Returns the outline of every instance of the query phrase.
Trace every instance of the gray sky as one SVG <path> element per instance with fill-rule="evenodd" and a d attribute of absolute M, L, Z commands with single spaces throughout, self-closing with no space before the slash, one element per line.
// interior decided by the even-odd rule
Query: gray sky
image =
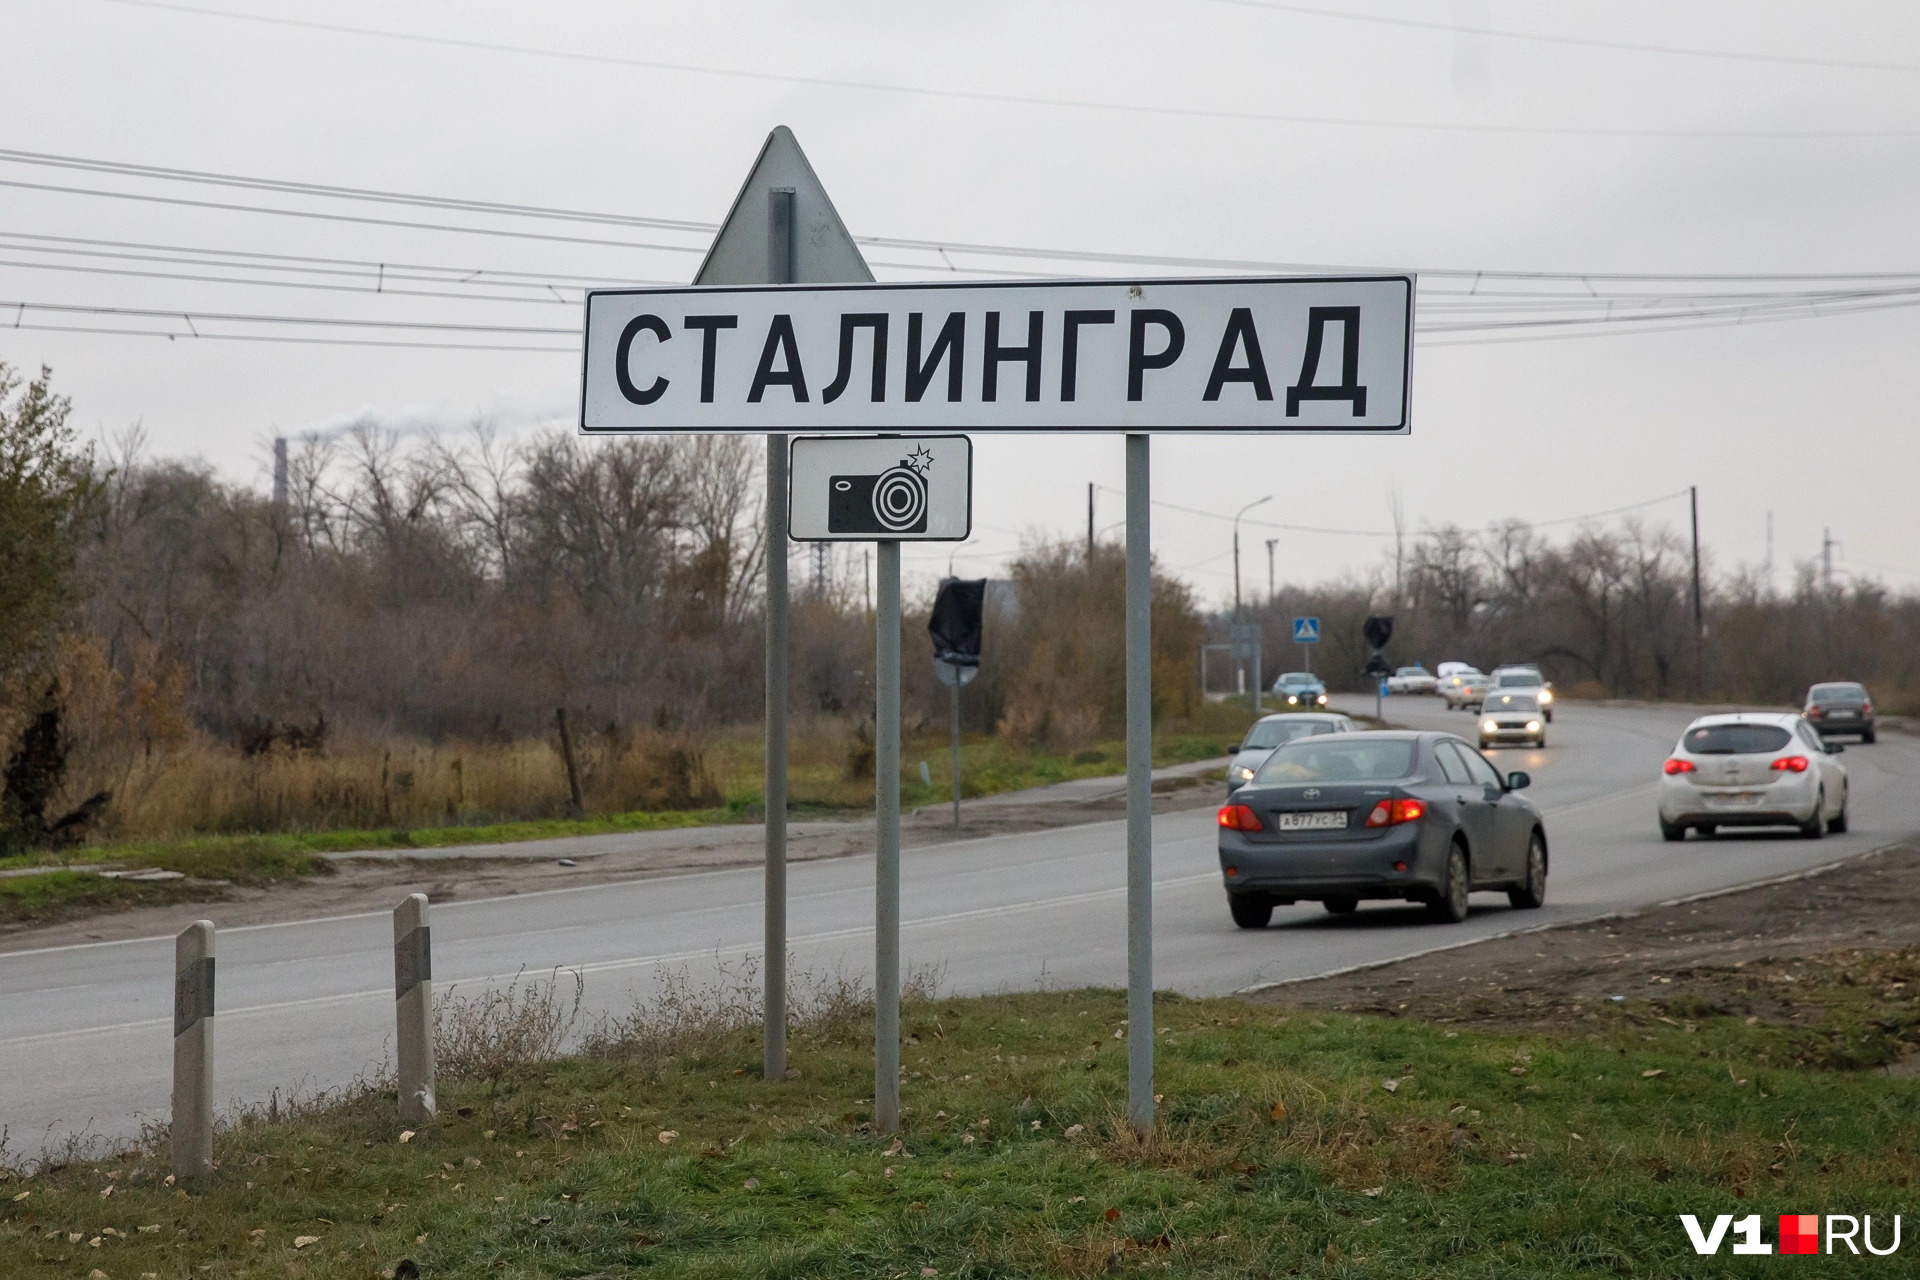
<path fill-rule="evenodd" d="M 1812 66 L 1548 43 L 1348 20 L 1216 0 L 1038 0 L 939 7 L 863 2 L 672 4 L 210 0 L 182 6 L 11 3 L 0 147 L 262 177 L 711 222 L 722 217 L 769 127 L 791 125 L 856 235 L 1398 269 L 1773 273 L 1920 271 L 1913 242 L 1920 202 L 1920 8 L 1888 3 L 1502 4 L 1436 0 L 1318 8 L 1586 39 L 1841 61 L 1912 64 L 1912 69 Z M 1831 527 L 1847 572 L 1920 586 L 1911 491 L 1920 461 L 1912 420 L 1920 314 L 1899 308 L 1763 324 L 1493 345 L 1418 345 L 1411 437 L 1379 440 L 1221 437 L 1156 441 L 1156 498 L 1217 513 L 1275 494 L 1254 516 L 1309 526 L 1385 530 L 1396 490 L 1411 525 L 1565 518 L 1701 485 L 1703 538 L 1718 564 L 1759 563 L 1772 510 L 1780 583 Z M 567 337 L 507 339 L 564 349 L 547 353 L 401 349 L 53 333 L 5 322 L 187 329 L 175 321 L 0 308 L 0 360 L 51 367 L 88 430 L 144 423 L 156 453 L 205 456 L 229 475 L 262 483 L 268 439 L 373 412 L 390 421 L 454 427 L 484 413 L 507 426 L 572 419 L 578 355 Z M 55 262 L 22 234 L 625 280 L 687 280 L 698 254 L 365 225 L 0 187 L 0 263 Z M 0 265 L 0 301 L 315 317 L 577 327 L 578 306 L 216 284 Z M 1086 483 L 1101 483 L 1100 524 L 1120 519 L 1121 440 L 978 436 L 975 541 L 957 552 L 957 569 L 992 573 L 1027 530 L 1084 531 Z M 695 247 L 701 235 L 508 220 L 0 163 L 0 180 Z M 210 16 L 211 9 L 732 71 L 1152 108 L 1128 111 L 829 86 L 429 44 Z M 1264 590 L 1268 536 L 1283 580 L 1317 579 L 1377 561 L 1383 540 L 1248 528 L 1246 588 Z M 1163 507 L 1156 513 L 1155 550 L 1213 602 L 1233 593 L 1227 524 Z M 936 254 L 869 249 L 882 280 L 939 275 Z M 204 267 L 68 255 L 68 265 L 226 275 Z M 1236 114 L 1401 122 L 1389 128 L 1226 117 Z M 922 547 L 907 559 L 920 576 L 944 570 L 947 552 Z M 974 267 L 1094 270 L 959 256 Z M 315 325 L 227 327 L 341 337 Z M 1648 511 L 1684 525 L 1683 501 Z"/>

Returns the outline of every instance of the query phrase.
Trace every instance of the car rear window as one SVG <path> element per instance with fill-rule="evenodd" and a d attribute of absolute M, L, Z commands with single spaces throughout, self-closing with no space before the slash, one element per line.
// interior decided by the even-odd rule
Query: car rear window
<path fill-rule="evenodd" d="M 1770 754 L 1787 745 L 1791 737 L 1788 730 L 1775 725 L 1736 723 L 1728 723 L 1700 727 L 1688 731 L 1683 740 L 1686 751 L 1699 755 Z"/>
<path fill-rule="evenodd" d="M 1296 738 L 1333 733 L 1333 724 L 1327 721 L 1283 720 L 1257 723 L 1251 730 L 1244 746 L 1251 749 L 1273 748 Z"/>
<path fill-rule="evenodd" d="M 1866 691 L 1862 686 L 1849 684 L 1816 685 L 1810 691 L 1808 700 L 1819 703 L 1857 703 L 1866 701 Z"/>
<path fill-rule="evenodd" d="M 1324 744 L 1315 739 L 1300 739 L 1274 750 L 1253 779 L 1256 783 L 1339 782 L 1389 780 L 1407 777 L 1413 770 L 1414 742 L 1406 739 L 1354 740 L 1352 735 L 1331 736 Z"/>

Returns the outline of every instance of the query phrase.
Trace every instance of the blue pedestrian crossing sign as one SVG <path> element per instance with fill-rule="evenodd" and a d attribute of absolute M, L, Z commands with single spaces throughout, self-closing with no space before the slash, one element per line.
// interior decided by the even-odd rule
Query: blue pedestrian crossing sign
<path fill-rule="evenodd" d="M 1320 620 L 1316 617 L 1301 617 L 1293 619 L 1293 638 L 1296 643 L 1305 644 L 1318 643 L 1320 636 Z"/>

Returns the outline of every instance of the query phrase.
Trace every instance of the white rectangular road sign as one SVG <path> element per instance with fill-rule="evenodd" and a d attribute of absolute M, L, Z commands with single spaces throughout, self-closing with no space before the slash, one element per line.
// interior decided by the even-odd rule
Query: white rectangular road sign
<path fill-rule="evenodd" d="M 581 425 L 584 432 L 778 432 L 863 433 L 888 430 L 1297 432 L 1385 434 L 1407 433 L 1414 277 L 1392 276 L 995 283 L 732 286 L 593 291 L 587 297 Z"/>
<path fill-rule="evenodd" d="M 797 541 L 964 541 L 971 532 L 971 441 L 965 436 L 803 437 L 792 441 L 790 465 L 789 535 Z"/>

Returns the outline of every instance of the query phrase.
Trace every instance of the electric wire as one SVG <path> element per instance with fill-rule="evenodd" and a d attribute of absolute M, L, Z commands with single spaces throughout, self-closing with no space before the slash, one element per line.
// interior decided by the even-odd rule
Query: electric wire
<path fill-rule="evenodd" d="M 1673 501 L 1688 494 L 1690 489 L 1683 488 L 1674 492 L 1633 503 L 1578 515 L 1522 522 L 1532 528 L 1556 527 L 1619 515 Z M 1245 517 L 1240 517 L 1239 524 L 1301 533 L 1379 538 L 1404 537 L 1405 530 L 1371 530 L 1302 525 Z M 1231 523 L 1236 517 L 1153 498 L 1152 505 L 1195 516 Z M 1499 523 L 1475 528 L 1473 532 L 1497 533 L 1508 527 Z M 1123 497 L 1123 491 L 1104 485 L 1096 485 L 1097 490 Z"/>
<path fill-rule="evenodd" d="M 759 71 L 433 35 L 282 16 L 257 14 L 157 0 L 102 0 L 106 3 L 150 10 L 427 45 L 780 84 L 1002 105 L 1033 106 L 1177 119 L 1206 119 L 1332 127 L 1509 136 L 1799 140 L 1917 136 L 1920 129 L 1838 130 L 1739 130 L 1559 126 L 1379 119 L 1173 106 L 898 84 L 842 78 Z"/>

